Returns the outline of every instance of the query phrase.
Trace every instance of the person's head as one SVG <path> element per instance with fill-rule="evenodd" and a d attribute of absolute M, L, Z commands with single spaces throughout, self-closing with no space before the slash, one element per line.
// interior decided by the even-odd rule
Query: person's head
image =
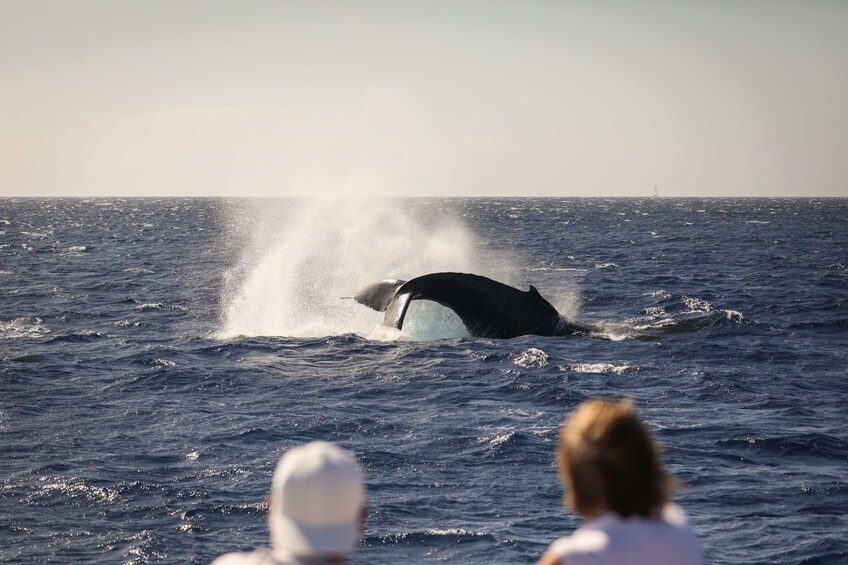
<path fill-rule="evenodd" d="M 590 518 L 604 511 L 613 511 L 624 517 L 632 515 L 652 516 L 658 514 L 668 501 L 672 484 L 672 478 L 663 468 L 658 449 L 631 403 L 627 401 L 617 402 L 590 400 L 580 405 L 561 427 L 557 457 L 559 471 L 567 490 L 567 502 L 574 510 Z"/>
<path fill-rule="evenodd" d="M 366 506 L 364 478 L 353 454 L 327 442 L 317 441 L 290 449 L 280 458 L 275 471 L 270 495 L 268 521 L 273 549 L 284 551 L 299 557 L 344 557 L 355 551 L 360 537 Z"/>

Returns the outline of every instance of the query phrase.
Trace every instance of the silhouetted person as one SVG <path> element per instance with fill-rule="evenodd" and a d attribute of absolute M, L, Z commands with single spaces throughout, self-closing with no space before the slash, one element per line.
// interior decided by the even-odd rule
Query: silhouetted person
<path fill-rule="evenodd" d="M 703 561 L 701 547 L 684 511 L 669 501 L 673 480 L 663 467 L 658 450 L 631 403 L 593 400 L 581 404 L 565 422 L 561 430 L 557 456 L 559 473 L 567 492 L 567 505 L 588 520 L 570 536 L 561 538 L 550 545 L 537 565 L 627 564 L 637 565 L 700 565 Z"/>
<path fill-rule="evenodd" d="M 358 545 L 366 513 L 366 503 L 364 477 L 353 455 L 328 442 L 317 441 L 288 450 L 279 460 L 274 475 L 269 499 L 268 522 L 272 546 L 249 552 L 228 553 L 217 558 L 212 565 L 311 565 L 345 562 Z"/>

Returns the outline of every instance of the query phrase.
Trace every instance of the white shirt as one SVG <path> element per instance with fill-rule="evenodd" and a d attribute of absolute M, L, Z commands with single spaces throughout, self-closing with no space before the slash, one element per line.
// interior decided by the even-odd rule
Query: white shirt
<path fill-rule="evenodd" d="M 703 559 L 701 547 L 684 511 L 676 505 L 668 504 L 660 517 L 654 518 L 635 516 L 624 518 L 612 512 L 605 513 L 583 525 L 570 536 L 559 539 L 552 544 L 549 551 L 554 553 L 562 565 L 648 565 L 702 565 Z"/>

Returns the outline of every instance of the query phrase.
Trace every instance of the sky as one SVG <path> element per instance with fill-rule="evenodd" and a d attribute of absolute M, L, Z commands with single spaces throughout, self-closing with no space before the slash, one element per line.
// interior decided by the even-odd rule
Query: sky
<path fill-rule="evenodd" d="M 708 1 L 388 1 L 0 0 L 0 196 L 508 196 L 603 197 L 652 195 L 688 197 L 848 195 L 848 1 Z"/>

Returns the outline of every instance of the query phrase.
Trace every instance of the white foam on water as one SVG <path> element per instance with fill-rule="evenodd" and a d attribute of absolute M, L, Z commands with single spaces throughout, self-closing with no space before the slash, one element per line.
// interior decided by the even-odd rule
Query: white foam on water
<path fill-rule="evenodd" d="M 615 365 L 608 363 L 579 363 L 560 367 L 560 370 L 580 373 L 599 374 L 611 373 L 620 375 L 630 368 L 629 365 Z"/>
<path fill-rule="evenodd" d="M 424 532 L 426 535 L 437 536 L 482 536 L 486 535 L 485 533 L 476 531 L 456 528 L 451 528 L 447 529 L 429 529 Z"/>
<path fill-rule="evenodd" d="M 689 297 L 684 296 L 682 301 L 687 308 L 691 312 L 699 312 L 708 313 L 713 311 L 713 307 L 711 303 L 699 298 Z"/>
<path fill-rule="evenodd" d="M 634 337 L 636 329 L 626 324 L 614 322 L 601 322 L 596 325 L 595 330 L 591 332 L 591 335 L 612 341 L 622 341 L 626 339 Z"/>
<path fill-rule="evenodd" d="M 727 319 L 732 321 L 739 322 L 743 321 L 745 319 L 742 313 L 738 311 L 730 309 L 722 310 L 726 315 Z"/>
<path fill-rule="evenodd" d="M 180 305 L 176 305 L 161 303 L 146 303 L 133 307 L 133 310 L 138 311 L 148 311 L 155 310 L 172 311 L 176 311 L 187 312 L 189 309 L 186 307 Z"/>
<path fill-rule="evenodd" d="M 635 325 L 633 329 L 638 330 L 659 329 L 673 327 L 677 325 L 678 321 L 672 317 L 664 318 L 658 320 L 643 324 Z"/>
<path fill-rule="evenodd" d="M 642 295 L 655 298 L 669 299 L 672 295 L 668 292 L 660 289 L 660 290 L 651 291 L 643 292 Z"/>
<path fill-rule="evenodd" d="M 643 313 L 647 316 L 653 318 L 667 316 L 668 314 L 666 310 L 661 306 L 655 306 L 651 307 L 644 308 Z"/>
<path fill-rule="evenodd" d="M 535 348 L 529 348 L 529 349 L 522 351 L 513 358 L 513 363 L 517 366 L 525 368 L 542 368 L 548 365 L 549 356 L 542 350 Z"/>
<path fill-rule="evenodd" d="M 36 338 L 51 332 L 49 329 L 43 326 L 43 320 L 36 317 L 21 317 L 6 321 L 0 320 L 0 338 L 7 338 L 11 339 L 22 338 Z"/>
<path fill-rule="evenodd" d="M 155 272 L 151 270 L 144 268 L 125 268 L 122 272 L 137 274 L 151 274 Z"/>

